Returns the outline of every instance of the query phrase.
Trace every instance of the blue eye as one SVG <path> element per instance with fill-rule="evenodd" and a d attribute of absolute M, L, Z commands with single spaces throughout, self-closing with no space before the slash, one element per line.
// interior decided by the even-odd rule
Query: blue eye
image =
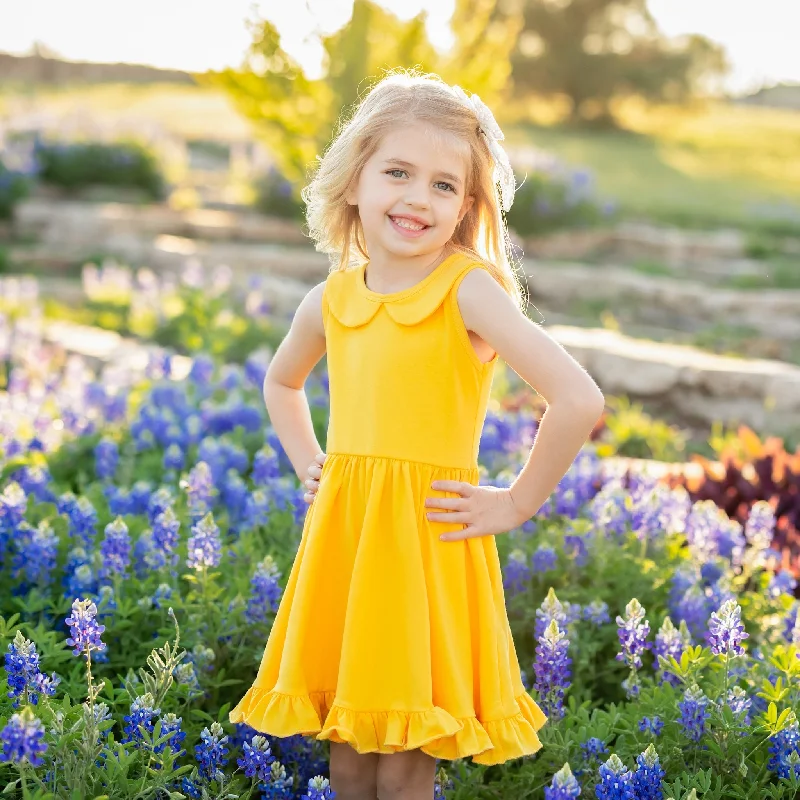
<path fill-rule="evenodd" d="M 447 191 L 455 193 L 456 191 L 454 187 L 449 183 L 442 181 L 438 182 L 437 181 L 437 185 L 442 185 L 448 188 L 443 191 Z M 395 169 L 386 170 L 385 174 L 389 174 L 394 177 L 393 173 L 403 173 L 407 174 L 405 170 L 397 168 Z"/>

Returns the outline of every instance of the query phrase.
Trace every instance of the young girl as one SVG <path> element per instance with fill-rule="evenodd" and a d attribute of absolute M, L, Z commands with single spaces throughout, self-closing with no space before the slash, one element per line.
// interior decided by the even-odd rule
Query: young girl
<path fill-rule="evenodd" d="M 494 117 L 480 99 L 427 74 L 394 72 L 374 86 L 320 160 L 316 175 L 304 192 L 311 235 L 337 266 L 301 302 L 289 331 L 270 364 L 263 389 L 270 419 L 308 494 L 303 536 L 254 682 L 229 718 L 278 737 L 303 734 L 330 741 L 330 776 L 338 800 L 431 800 L 437 759 L 465 758 L 490 766 L 533 753 L 541 747 L 537 732 L 547 719 L 524 688 L 506 613 L 495 535 L 515 529 L 537 512 L 566 472 L 602 411 L 603 397 L 593 380 L 561 347 L 521 311 L 522 293 L 509 260 L 510 247 L 501 211 L 510 208 L 515 183 Z M 494 368 L 499 356 L 547 400 L 548 406 L 526 464 L 509 489 L 479 485 L 478 448 Z M 325 455 L 316 439 L 303 386 L 310 371 L 327 351 L 331 407 Z"/>

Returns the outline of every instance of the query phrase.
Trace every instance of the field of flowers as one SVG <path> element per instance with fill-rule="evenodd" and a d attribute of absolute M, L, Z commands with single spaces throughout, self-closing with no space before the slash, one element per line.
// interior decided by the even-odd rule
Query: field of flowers
<path fill-rule="evenodd" d="M 42 343 L 35 314 L 9 313 L 0 319 L 0 644 L 6 654 L 0 696 L 0 791 L 12 798 L 330 798 L 326 744 L 307 737 L 276 738 L 228 721 L 228 712 L 253 679 L 299 542 L 306 507 L 299 482 L 268 421 L 259 390 L 266 365 L 263 357 L 230 364 L 198 352 L 182 373 L 169 350 L 154 351 L 143 379 L 112 363 L 99 371 Z M 800 730 L 796 714 L 800 692 L 800 624 L 794 576 L 783 570 L 772 544 L 777 510 L 766 500 L 753 500 L 742 522 L 708 499 L 693 501 L 687 490 L 620 467 L 588 443 L 538 516 L 498 539 L 508 611 L 526 686 L 551 718 L 540 734 L 545 747 L 536 755 L 488 768 L 466 760 L 438 762 L 436 797 L 454 800 L 597 797 L 601 800 L 794 798 L 800 788 Z M 508 486 L 537 434 L 534 414 L 492 404 L 480 443 L 482 482 Z M 328 401 L 325 368 L 314 373 L 306 386 L 319 439 L 324 448 Z"/>

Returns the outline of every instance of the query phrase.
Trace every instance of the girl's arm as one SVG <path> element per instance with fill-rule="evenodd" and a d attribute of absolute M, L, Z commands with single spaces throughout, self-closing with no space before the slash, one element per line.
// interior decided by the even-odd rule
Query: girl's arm
<path fill-rule="evenodd" d="M 321 449 L 314 431 L 308 401 L 303 387 L 307 377 L 326 351 L 326 342 L 322 316 L 322 297 L 325 281 L 311 289 L 301 302 L 294 315 L 289 331 L 276 351 L 268 367 L 263 386 L 264 399 L 271 423 L 301 482 L 308 477 L 307 469 Z"/>
<path fill-rule="evenodd" d="M 459 286 L 457 300 L 465 326 L 486 341 L 512 369 L 547 401 L 547 409 L 540 423 L 534 445 L 522 470 L 508 491 L 501 493 L 476 493 L 472 487 L 460 487 L 467 492 L 466 498 L 428 500 L 427 506 L 451 509 L 449 513 L 433 512 L 428 519 L 446 522 L 465 522 L 468 526 L 463 533 L 443 536 L 448 539 L 509 529 L 534 515 L 554 490 L 588 437 L 604 408 L 604 397 L 594 381 L 563 347 L 522 313 L 508 294 L 486 270 L 476 268 L 468 273 Z M 460 491 L 448 482 L 434 482 L 433 488 L 448 491 Z"/>

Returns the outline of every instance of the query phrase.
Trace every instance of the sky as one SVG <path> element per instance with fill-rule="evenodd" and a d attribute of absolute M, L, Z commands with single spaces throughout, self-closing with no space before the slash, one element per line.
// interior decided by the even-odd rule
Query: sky
<path fill-rule="evenodd" d="M 239 65 L 251 39 L 245 21 L 261 16 L 271 20 L 280 31 L 284 48 L 301 63 L 311 78 L 321 75 L 322 50 L 314 35 L 315 24 L 320 33 L 334 32 L 349 19 L 353 0 L 227 0 L 218 3 L 193 0 L 139 0 L 135 3 L 112 0 L 0 0 L 0 51 L 23 54 L 38 40 L 67 59 L 108 62 L 123 61 L 196 71 Z M 744 93 L 778 81 L 800 82 L 800 48 L 795 44 L 800 26 L 800 0 L 697 0 L 650 0 L 649 7 L 664 33 L 671 36 L 698 32 L 724 45 L 734 68 L 726 87 L 734 93 Z M 379 0 L 380 4 L 405 20 L 423 9 L 429 10 L 428 33 L 435 47 L 445 50 L 451 42 L 448 22 L 455 0 Z"/>

